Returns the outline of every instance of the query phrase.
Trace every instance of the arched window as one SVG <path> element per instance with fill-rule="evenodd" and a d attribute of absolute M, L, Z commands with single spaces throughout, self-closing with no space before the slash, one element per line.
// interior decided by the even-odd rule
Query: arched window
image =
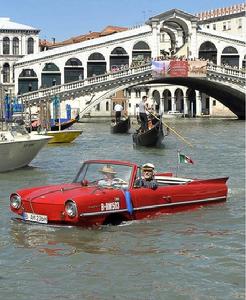
<path fill-rule="evenodd" d="M 89 60 L 91 60 L 96 61 L 94 60 L 104 61 L 105 59 L 103 55 L 100 53 L 96 52 L 92 54 L 91 54 L 88 59 Z"/>
<path fill-rule="evenodd" d="M 14 37 L 13 40 L 13 55 L 19 55 L 19 39 L 16 37 Z"/>
<path fill-rule="evenodd" d="M 128 55 L 125 49 L 121 47 L 118 47 L 114 48 L 114 49 L 111 53 L 111 55 L 117 55 L 115 56 L 124 55 Z"/>
<path fill-rule="evenodd" d="M 82 62 L 79 59 L 75 58 L 70 58 L 70 59 L 66 61 L 64 71 L 64 83 L 72 82 L 74 81 L 83 80 L 84 78 L 84 70 L 82 66 Z"/>
<path fill-rule="evenodd" d="M 10 67 L 8 63 L 5 63 L 3 66 L 3 82 L 5 83 L 9 83 L 10 81 Z"/>
<path fill-rule="evenodd" d="M 36 72 L 32 69 L 23 69 L 19 76 L 18 81 L 18 93 L 20 94 L 28 92 L 37 90 L 38 88 L 38 80 Z"/>
<path fill-rule="evenodd" d="M 148 61 L 151 57 L 151 50 L 149 46 L 146 42 L 142 41 L 138 41 L 134 46 L 132 52 L 132 58 L 133 64 L 136 61 L 143 61 L 147 60 Z"/>
<path fill-rule="evenodd" d="M 144 41 L 140 41 L 138 42 L 134 45 L 133 50 L 150 50 L 150 49 L 149 45 L 145 42 Z"/>
<path fill-rule="evenodd" d="M 109 111 L 109 102 L 107 100 L 106 105 L 106 111 Z"/>
<path fill-rule="evenodd" d="M 169 112 L 167 111 L 172 110 L 172 104 L 171 100 L 172 96 L 170 90 L 166 89 L 163 92 L 163 97 L 162 101 L 163 102 L 162 104 L 164 113 L 165 112 Z"/>
<path fill-rule="evenodd" d="M 45 65 L 42 71 L 41 78 L 41 87 L 44 88 L 50 87 L 54 85 L 60 85 L 61 83 L 61 73 L 59 68 L 56 64 L 52 63 L 45 63 Z"/>
<path fill-rule="evenodd" d="M 233 66 L 239 67 L 239 56 L 238 52 L 236 48 L 231 46 L 228 46 L 223 49 L 221 57 L 221 64 L 226 65 L 230 65 L 228 66 L 235 67 Z"/>
<path fill-rule="evenodd" d="M 28 78 L 33 77 L 37 78 L 36 72 L 32 69 L 23 69 L 19 76 L 21 78 Z"/>
<path fill-rule="evenodd" d="M 110 55 L 110 70 L 112 71 L 116 71 L 130 67 L 129 66 L 129 57 L 125 49 L 121 47 L 117 47 L 115 48 L 114 48 Z"/>
<path fill-rule="evenodd" d="M 58 67 L 53 63 L 45 63 L 45 65 L 42 71 L 48 72 L 51 71 L 60 71 Z"/>
<path fill-rule="evenodd" d="M 27 45 L 27 54 L 31 54 L 34 53 L 34 39 L 32 38 L 28 38 Z"/>
<path fill-rule="evenodd" d="M 10 39 L 8 37 L 4 37 L 3 40 L 3 54 L 10 54 Z"/>
<path fill-rule="evenodd" d="M 89 56 L 87 64 L 87 78 L 92 77 L 96 75 L 100 75 L 105 73 L 106 71 L 106 64 L 105 57 L 100 53 L 96 52 L 94 53 L 93 53 Z"/>
<path fill-rule="evenodd" d="M 180 112 L 184 112 L 184 97 L 183 90 L 179 88 L 178 87 L 175 91 L 174 95 L 175 97 L 176 110 Z"/>
<path fill-rule="evenodd" d="M 199 58 L 211 61 L 215 64 L 217 63 L 217 49 L 215 45 L 211 42 L 207 41 L 202 44 L 201 45 L 199 49 Z"/>
<path fill-rule="evenodd" d="M 67 66 L 82 66 L 82 63 L 79 59 L 75 58 L 71 58 L 64 64 Z"/>
<path fill-rule="evenodd" d="M 229 47 L 225 47 L 222 52 L 224 54 L 238 54 L 238 51 L 236 50 L 237 49 L 231 46 L 227 46 Z"/>

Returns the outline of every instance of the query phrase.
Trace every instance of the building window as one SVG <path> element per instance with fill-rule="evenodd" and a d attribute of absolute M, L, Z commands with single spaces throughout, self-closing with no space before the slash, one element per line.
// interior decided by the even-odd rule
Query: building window
<path fill-rule="evenodd" d="M 213 24 L 213 30 L 216 30 L 216 24 Z"/>
<path fill-rule="evenodd" d="M 19 55 L 19 40 L 16 36 L 13 40 L 13 55 Z"/>
<path fill-rule="evenodd" d="M 100 111 L 100 103 L 96 105 L 96 111 Z"/>
<path fill-rule="evenodd" d="M 34 39 L 32 38 L 28 38 L 27 45 L 27 54 L 33 54 L 34 52 Z"/>
<path fill-rule="evenodd" d="M 165 34 L 163 32 L 160 36 L 160 42 L 165 42 Z"/>
<path fill-rule="evenodd" d="M 213 106 L 216 106 L 216 100 L 213 100 Z"/>
<path fill-rule="evenodd" d="M 242 19 L 238 19 L 238 29 L 242 28 Z"/>
<path fill-rule="evenodd" d="M 140 89 L 136 89 L 135 92 L 135 96 L 136 98 L 140 98 L 141 97 L 141 93 Z"/>
<path fill-rule="evenodd" d="M 109 102 L 107 100 L 106 105 L 106 111 L 109 111 Z"/>
<path fill-rule="evenodd" d="M 228 28 L 226 29 L 231 30 L 231 23 L 232 22 L 228 21 Z"/>
<path fill-rule="evenodd" d="M 227 29 L 226 24 L 226 22 L 223 22 L 223 30 L 225 31 Z"/>
<path fill-rule="evenodd" d="M 7 55 L 5 54 L 10 54 L 10 41 L 8 37 L 4 37 L 3 40 L 3 54 Z"/>
<path fill-rule="evenodd" d="M 10 67 L 8 63 L 5 63 L 3 66 L 3 82 L 5 83 L 9 83 L 10 81 Z"/>
<path fill-rule="evenodd" d="M 210 27 L 209 23 L 207 26 L 206 24 L 206 28 L 209 29 Z"/>

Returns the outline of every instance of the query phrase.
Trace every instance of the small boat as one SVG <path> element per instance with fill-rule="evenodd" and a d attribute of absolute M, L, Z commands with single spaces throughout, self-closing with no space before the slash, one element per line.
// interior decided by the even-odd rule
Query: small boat
<path fill-rule="evenodd" d="M 47 131 L 46 130 L 45 135 L 52 137 L 49 141 L 48 144 L 63 143 L 70 143 L 74 141 L 83 131 L 81 130 L 63 130 L 59 131 Z"/>
<path fill-rule="evenodd" d="M 226 183 L 229 177 L 205 179 L 175 177 L 172 173 L 168 172 L 158 171 L 155 176 L 158 186 L 154 189 L 137 185 L 137 179 L 141 174 L 141 167 L 134 163 L 125 161 L 109 160 L 91 160 L 84 162 L 74 179 L 72 183 L 60 183 L 48 186 L 30 187 L 26 187 L 12 192 L 10 196 L 10 208 L 17 217 L 16 219 L 28 223 L 36 223 L 54 225 L 75 225 L 85 227 L 99 226 L 108 224 L 117 225 L 123 222 L 160 216 L 160 214 L 167 214 L 166 217 L 170 214 L 198 208 L 202 206 L 216 204 L 225 202 L 227 199 L 228 188 Z M 111 170 L 112 178 L 110 184 L 102 184 L 102 170 Z M 216 212 L 219 213 L 220 208 L 218 207 Z"/>
<path fill-rule="evenodd" d="M 55 131 L 64 130 L 70 128 L 74 123 L 78 122 L 79 118 L 79 115 L 75 116 L 77 117 L 71 119 L 67 121 L 61 122 L 59 124 L 59 120 L 58 122 L 56 122 L 50 126 L 50 131 Z M 32 131 L 36 131 L 38 130 L 40 125 L 40 121 L 38 120 L 33 120 L 32 123 Z"/>
<path fill-rule="evenodd" d="M 128 133 L 129 129 L 130 129 L 131 125 L 130 117 L 124 117 L 119 120 L 121 121 L 116 122 L 112 122 L 111 125 L 111 133 Z"/>
<path fill-rule="evenodd" d="M 47 144 L 51 137 L 46 135 L 32 135 L 27 132 L 24 127 L 17 124 L 9 124 L 8 129 L 0 131 L 0 172 L 5 172 L 15 170 L 27 166 L 36 156 L 43 147 Z"/>
<path fill-rule="evenodd" d="M 148 131 L 142 132 L 139 128 L 133 135 L 133 142 L 135 145 L 146 146 L 160 146 L 164 138 L 163 127 L 163 125 L 161 121 L 157 121 L 154 125 L 147 130 Z"/>
<path fill-rule="evenodd" d="M 166 118 L 179 118 L 184 117 L 184 113 L 182 113 L 179 111 L 169 111 L 163 116 Z"/>

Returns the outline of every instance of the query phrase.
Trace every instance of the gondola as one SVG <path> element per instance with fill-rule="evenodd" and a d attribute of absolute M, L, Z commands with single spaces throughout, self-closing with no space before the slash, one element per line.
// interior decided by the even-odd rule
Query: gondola
<path fill-rule="evenodd" d="M 79 118 L 79 115 L 76 116 L 76 117 L 67 121 L 59 123 L 60 122 L 56 122 L 50 127 L 50 131 L 57 131 L 67 129 L 73 125 L 74 123 L 78 122 Z M 39 123 L 38 120 L 34 120 L 33 122 L 32 120 L 32 131 L 37 131 L 39 126 L 38 127 Z"/>
<path fill-rule="evenodd" d="M 119 120 L 121 121 L 111 123 L 111 133 L 128 133 L 129 130 L 131 126 L 130 117 L 124 117 Z"/>
<path fill-rule="evenodd" d="M 163 127 L 163 125 L 161 121 L 157 121 L 153 126 L 153 127 L 144 132 L 140 132 L 142 131 L 139 129 L 133 134 L 133 142 L 135 145 L 151 147 L 156 146 L 160 146 L 164 138 Z"/>

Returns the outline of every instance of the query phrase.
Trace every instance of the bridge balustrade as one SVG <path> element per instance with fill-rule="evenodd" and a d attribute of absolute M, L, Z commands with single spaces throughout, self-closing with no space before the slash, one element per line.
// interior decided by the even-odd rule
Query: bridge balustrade
<path fill-rule="evenodd" d="M 65 96 L 70 92 L 80 91 L 100 85 L 102 83 L 116 82 L 117 79 L 124 78 L 126 79 L 136 74 L 141 75 L 147 72 L 147 73 L 151 75 L 151 62 L 138 66 L 122 69 L 117 71 L 103 74 L 77 81 L 63 84 L 64 85 L 55 86 L 49 87 L 51 88 L 42 89 L 24 94 L 19 96 L 18 99 L 23 101 L 30 102 L 30 104 L 34 104 L 38 101 L 44 99 L 51 100 L 51 97 L 55 95 Z M 208 63 L 207 68 L 207 77 L 210 81 L 212 77 L 214 81 L 216 74 L 220 75 L 223 74 L 227 76 L 230 82 L 229 78 L 232 77 L 238 79 L 238 85 L 242 85 L 243 81 L 245 85 L 245 71 L 224 66 L 220 66 Z M 105 85 L 105 91 L 110 87 Z M 224 78 L 225 82 L 228 79 Z"/>

